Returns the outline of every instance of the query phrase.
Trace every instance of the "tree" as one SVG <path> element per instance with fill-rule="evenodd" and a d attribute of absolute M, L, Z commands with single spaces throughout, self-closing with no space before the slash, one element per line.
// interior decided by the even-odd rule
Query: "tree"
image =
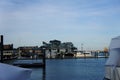
<path fill-rule="evenodd" d="M 104 51 L 105 57 L 108 57 L 109 56 L 108 52 L 108 48 L 106 47 L 105 46 Z"/>
<path fill-rule="evenodd" d="M 105 54 L 106 53 L 108 53 L 108 48 L 106 46 L 104 49 Z"/>

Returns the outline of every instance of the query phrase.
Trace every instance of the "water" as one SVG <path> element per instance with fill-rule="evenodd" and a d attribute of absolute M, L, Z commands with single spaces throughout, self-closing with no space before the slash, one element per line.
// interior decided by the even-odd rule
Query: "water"
<path fill-rule="evenodd" d="M 41 74 L 43 73 L 43 69 L 41 68 L 32 68 L 33 72 L 32 71 L 31 79 L 29 80 L 103 80 L 104 76 L 104 67 L 105 67 L 104 65 L 106 61 L 106 59 L 104 58 L 99 58 L 97 59 L 93 58 L 89 59 L 91 58 L 87 59 L 54 59 L 50 60 L 49 58 L 46 62 L 47 63 L 46 66 L 46 75 Z"/>

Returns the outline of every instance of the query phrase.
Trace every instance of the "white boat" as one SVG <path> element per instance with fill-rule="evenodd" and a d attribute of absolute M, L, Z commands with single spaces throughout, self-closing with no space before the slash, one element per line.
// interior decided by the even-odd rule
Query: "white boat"
<path fill-rule="evenodd" d="M 110 44 L 109 51 L 110 55 L 108 60 L 107 61 L 105 65 L 105 79 L 108 80 L 120 80 L 120 36 L 112 39 Z"/>
<path fill-rule="evenodd" d="M 6 64 L 0 63 L 0 80 L 30 80 L 30 78 L 32 70 L 23 68 L 21 68 L 14 66 Z"/>
<path fill-rule="evenodd" d="M 76 58 L 87 57 L 93 57 L 90 51 L 84 51 L 84 53 L 80 52 L 82 51 L 77 51 L 76 56 L 75 54 Z"/>

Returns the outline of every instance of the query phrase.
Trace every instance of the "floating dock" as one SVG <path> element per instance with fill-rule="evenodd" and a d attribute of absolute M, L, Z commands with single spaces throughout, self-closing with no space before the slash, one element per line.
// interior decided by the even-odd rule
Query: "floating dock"
<path fill-rule="evenodd" d="M 14 66 L 17 66 L 27 68 L 37 68 L 44 67 L 44 64 L 42 63 L 37 63 L 39 62 L 35 63 L 13 63 Z"/>
<path fill-rule="evenodd" d="M 44 64 L 42 60 L 15 60 L 12 64 L 12 65 L 26 68 L 37 68 L 37 67 L 39 68 L 42 67 L 40 68 L 44 67 Z"/>

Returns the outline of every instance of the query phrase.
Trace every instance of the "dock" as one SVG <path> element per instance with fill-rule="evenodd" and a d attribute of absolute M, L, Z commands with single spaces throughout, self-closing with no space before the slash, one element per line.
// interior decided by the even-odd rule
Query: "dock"
<path fill-rule="evenodd" d="M 44 64 L 39 62 L 35 62 L 37 63 L 13 63 L 14 67 L 15 66 L 26 68 L 37 68 L 44 67 Z"/>
<path fill-rule="evenodd" d="M 43 65 L 42 60 L 17 60 L 13 62 L 12 65 L 26 68 L 37 68 L 44 67 L 44 63 Z"/>

